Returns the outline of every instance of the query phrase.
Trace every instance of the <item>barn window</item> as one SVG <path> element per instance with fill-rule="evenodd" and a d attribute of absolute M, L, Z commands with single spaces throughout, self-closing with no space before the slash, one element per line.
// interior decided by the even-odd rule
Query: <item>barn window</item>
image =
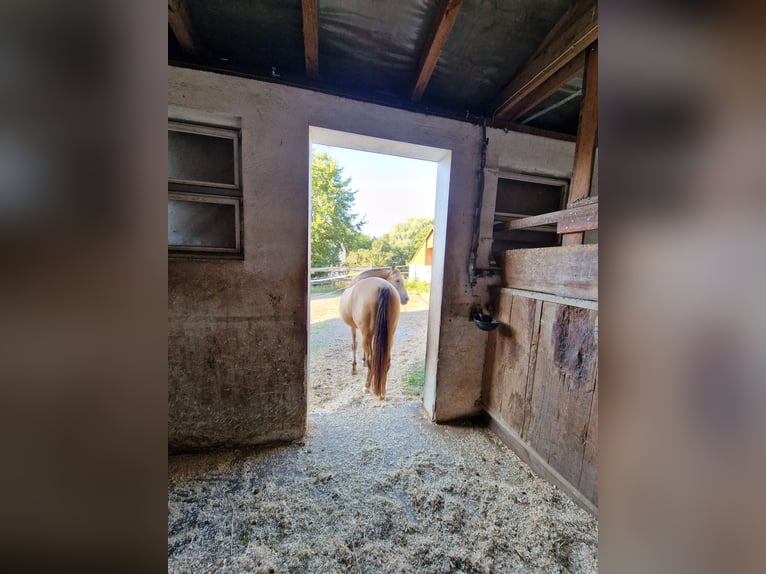
<path fill-rule="evenodd" d="M 240 173 L 240 135 L 238 130 L 171 121 L 168 126 L 168 253 L 176 255 L 238 256 L 242 253 L 241 230 L 242 193 Z"/>
<path fill-rule="evenodd" d="M 496 201 L 495 205 L 492 256 L 498 266 L 503 251 L 512 249 L 558 246 L 562 242 L 554 225 L 541 225 L 534 227 L 509 231 L 503 228 L 504 223 L 518 219 L 557 211 L 564 208 L 569 184 L 564 180 L 506 172 L 499 172 L 497 176 Z"/>

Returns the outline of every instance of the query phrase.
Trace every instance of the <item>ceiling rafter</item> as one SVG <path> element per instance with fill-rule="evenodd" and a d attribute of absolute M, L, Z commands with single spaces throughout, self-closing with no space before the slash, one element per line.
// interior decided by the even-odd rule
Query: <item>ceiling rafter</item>
<path fill-rule="evenodd" d="M 497 122 L 492 124 L 492 127 L 499 129 L 543 137 L 551 139 L 555 139 L 563 141 L 575 142 L 577 136 L 565 133 L 532 126 L 515 122 Z"/>
<path fill-rule="evenodd" d="M 302 0 L 302 10 L 305 64 L 306 76 L 315 79 L 319 79 L 318 44 L 318 0 Z"/>
<path fill-rule="evenodd" d="M 508 108 L 503 116 L 511 120 L 516 120 L 530 111 L 558 91 L 568 82 L 575 77 L 583 70 L 585 63 L 585 54 L 583 51 L 544 82 L 534 91 L 527 96 L 519 100 L 517 104 Z"/>
<path fill-rule="evenodd" d="M 598 39 L 598 6 L 594 0 L 583 0 L 575 3 L 564 15 L 548 34 L 531 59 L 523 66 L 507 87 L 503 89 L 491 106 L 492 117 L 499 120 L 510 120 L 521 115 L 519 109 L 529 109 L 544 98 L 538 99 L 539 95 L 550 94 L 576 74 L 582 66 L 579 62 L 571 64 L 584 53 L 585 49 Z"/>
<path fill-rule="evenodd" d="M 422 50 L 411 95 L 412 101 L 420 101 L 435 68 L 441 53 L 463 3 L 463 0 L 443 0 L 437 11 L 436 17 L 432 23 L 426 42 Z"/>
<path fill-rule="evenodd" d="M 179 44 L 183 51 L 192 54 L 198 53 L 200 47 L 190 22 L 186 5 L 184 0 L 168 0 L 168 23 Z"/>

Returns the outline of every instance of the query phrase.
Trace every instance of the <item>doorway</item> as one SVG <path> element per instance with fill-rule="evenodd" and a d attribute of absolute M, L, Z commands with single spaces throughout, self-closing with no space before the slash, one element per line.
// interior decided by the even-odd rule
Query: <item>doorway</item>
<path fill-rule="evenodd" d="M 444 225 L 446 221 L 451 152 L 447 150 L 315 127 L 310 127 L 312 196 L 310 211 L 311 238 L 308 309 L 309 328 L 308 393 L 309 413 L 328 412 L 381 404 L 377 398 L 363 390 L 367 370 L 362 365 L 360 344 L 357 351 L 357 375 L 351 375 L 351 331 L 339 317 L 339 297 L 355 275 L 364 269 L 396 266 L 405 277 L 410 299 L 402 308 L 392 350 L 385 404 L 399 404 L 423 399 L 435 386 L 435 359 L 438 342 L 439 313 L 428 312 L 440 308 L 444 257 Z M 328 203 L 334 196 L 342 209 L 333 216 L 344 219 L 354 231 L 344 238 L 328 241 L 327 233 L 320 228 L 328 214 Z"/>

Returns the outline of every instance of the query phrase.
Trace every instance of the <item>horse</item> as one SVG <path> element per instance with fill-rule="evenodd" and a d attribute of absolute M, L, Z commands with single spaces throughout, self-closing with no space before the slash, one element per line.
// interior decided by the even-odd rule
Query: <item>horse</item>
<path fill-rule="evenodd" d="M 385 398 L 387 374 L 390 366 L 390 355 L 394 333 L 397 327 L 401 304 L 406 305 L 409 299 L 401 273 L 393 266 L 389 269 L 370 269 L 359 274 L 342 294 L 340 304 L 340 316 L 351 329 L 352 341 L 352 375 L 357 373 L 356 351 L 357 347 L 356 330 L 360 330 L 362 338 L 363 358 L 363 365 L 367 366 L 368 370 L 364 390 L 370 390 L 382 400 Z"/>

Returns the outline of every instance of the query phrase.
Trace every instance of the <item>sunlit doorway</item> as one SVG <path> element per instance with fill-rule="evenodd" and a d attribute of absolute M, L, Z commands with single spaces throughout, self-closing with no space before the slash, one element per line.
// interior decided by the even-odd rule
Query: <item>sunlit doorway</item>
<path fill-rule="evenodd" d="M 308 396 L 309 412 L 333 412 L 353 408 L 379 405 L 378 399 L 363 389 L 367 370 L 362 364 L 360 343 L 357 352 L 357 374 L 352 375 L 351 331 L 339 316 L 340 295 L 358 273 L 366 269 L 396 267 L 405 278 L 410 301 L 402 307 L 392 350 L 385 404 L 398 404 L 422 400 L 429 374 L 428 348 L 438 343 L 434 334 L 438 329 L 438 314 L 429 317 L 429 310 L 440 307 L 443 264 L 443 236 L 439 232 L 439 223 L 446 220 L 446 202 L 451 154 L 446 150 L 311 127 L 311 166 L 310 247 Z"/>

